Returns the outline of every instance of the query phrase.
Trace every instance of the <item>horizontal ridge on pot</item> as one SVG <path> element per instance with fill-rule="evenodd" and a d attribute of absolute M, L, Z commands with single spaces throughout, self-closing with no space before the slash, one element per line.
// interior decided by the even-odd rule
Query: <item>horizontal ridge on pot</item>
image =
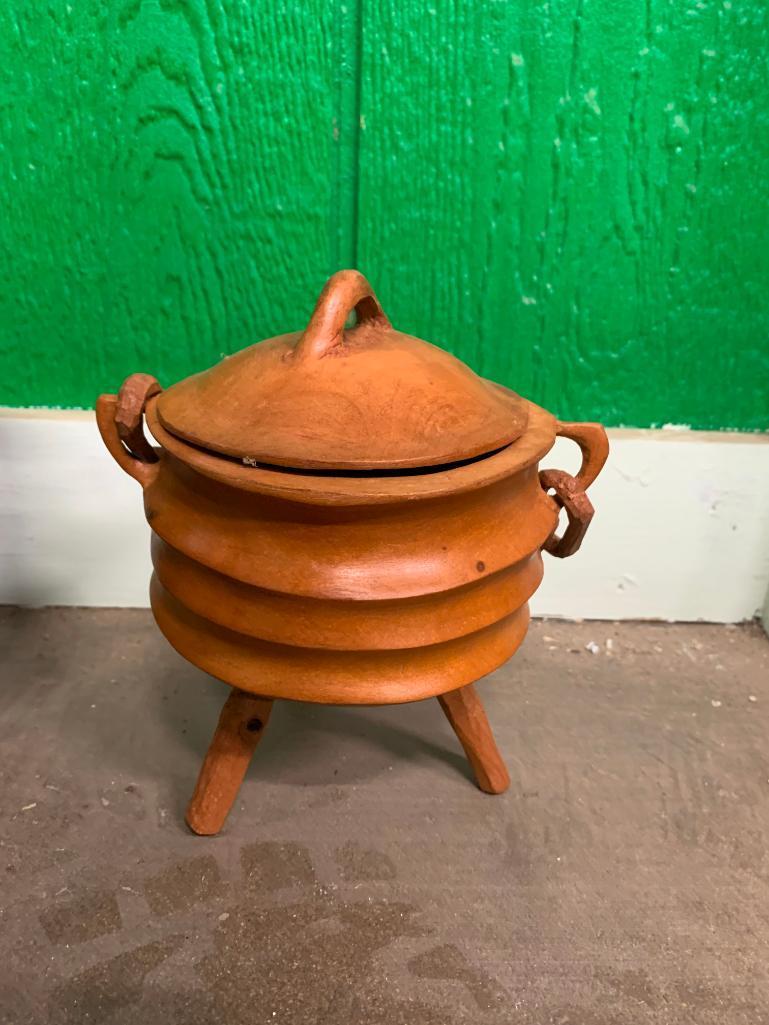
<path fill-rule="evenodd" d="M 531 597 L 541 581 L 543 569 L 539 549 L 510 567 L 454 589 L 402 599 L 358 600 L 319 599 L 267 590 L 227 577 L 178 552 L 155 535 L 152 541 L 152 559 L 156 577 L 165 590 L 195 614 L 228 629 L 274 643 L 341 650 L 373 650 L 408 648 L 441 642 L 476 631 L 514 612 Z"/>
<path fill-rule="evenodd" d="M 535 466 L 483 488 L 422 502 L 355 507 L 315 506 L 237 490 L 196 474 L 187 467 L 167 458 L 167 473 L 144 491 L 146 512 L 153 531 L 176 550 L 227 577 L 270 591 L 322 598 L 363 600 L 412 597 L 459 587 L 514 564 L 541 547 L 556 525 L 557 511 L 540 487 Z M 540 516 L 532 517 L 531 509 L 541 505 Z M 436 517 L 440 518 L 440 531 L 435 531 Z"/>
<path fill-rule="evenodd" d="M 419 700 L 461 687 L 494 670 L 511 656 L 524 638 L 529 619 L 528 605 L 474 633 L 439 644 L 418 646 L 412 649 L 345 651 L 278 645 L 231 631 L 193 613 L 165 590 L 153 574 L 150 591 L 153 614 L 164 636 L 187 660 L 213 675 L 223 675 L 234 687 L 271 697 L 331 704 L 385 704 Z"/>

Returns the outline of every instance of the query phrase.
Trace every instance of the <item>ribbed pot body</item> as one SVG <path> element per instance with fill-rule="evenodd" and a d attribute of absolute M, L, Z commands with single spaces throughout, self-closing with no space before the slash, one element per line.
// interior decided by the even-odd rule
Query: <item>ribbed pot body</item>
<path fill-rule="evenodd" d="M 543 576 L 540 548 L 556 527 L 557 508 L 539 485 L 536 458 L 506 474 L 474 486 L 462 469 L 446 472 L 444 493 L 432 495 L 422 486 L 410 489 L 405 477 L 402 497 L 393 486 L 385 500 L 357 499 L 354 482 L 347 482 L 347 496 L 315 501 L 306 494 L 293 501 L 288 490 L 244 488 L 202 472 L 163 446 L 157 474 L 144 490 L 146 515 L 153 531 L 151 601 L 157 624 L 173 646 L 189 661 L 233 686 L 262 695 L 327 703 L 381 704 L 421 699 L 458 688 L 496 669 L 516 650 L 525 635 L 529 616 L 527 603 Z M 452 490 L 451 473 L 462 486 Z"/>

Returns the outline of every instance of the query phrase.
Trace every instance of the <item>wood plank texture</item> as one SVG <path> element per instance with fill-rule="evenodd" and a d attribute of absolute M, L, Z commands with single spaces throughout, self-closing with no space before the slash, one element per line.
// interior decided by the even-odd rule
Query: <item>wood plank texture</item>
<path fill-rule="evenodd" d="M 769 231 L 769 106 L 769 9 L 759 0 L 645 0 L 497 0 L 424 4 L 411 0 L 245 4 L 235 0 L 126 0 L 69 4 L 32 1 L 0 10 L 3 93 L 0 131 L 0 404 L 91 406 L 96 394 L 141 369 L 168 384 L 261 337 L 304 324 L 324 277 L 342 265 L 357 264 L 371 281 L 396 325 L 446 346 L 477 368 L 566 417 L 641 426 L 670 422 L 744 429 L 767 428 Z"/>
<path fill-rule="evenodd" d="M 230 0 L 125 0 L 111 5 L 89 0 L 70 5 L 34 2 L 6 6 L 0 15 L 0 49 L 6 74 L 2 128 L 4 218 L 0 230 L 3 371 L 0 403 L 92 406 L 98 392 L 116 388 L 127 373 L 149 368 L 166 385 L 264 336 L 304 324 L 323 280 L 350 251 L 337 219 L 344 182 L 332 196 L 329 185 L 339 174 L 334 127 L 343 86 L 333 43 L 342 15 L 320 0 L 291 4 L 253 4 Z"/>
<path fill-rule="evenodd" d="M 700 427 L 769 427 L 769 314 L 764 292 L 769 278 L 768 209 L 762 198 L 769 188 L 767 6 L 761 3 L 574 0 L 421 3 L 416 0 L 384 0 L 364 7 L 359 262 L 395 324 L 452 349 L 478 369 L 566 417 L 640 426 L 677 422 Z"/>

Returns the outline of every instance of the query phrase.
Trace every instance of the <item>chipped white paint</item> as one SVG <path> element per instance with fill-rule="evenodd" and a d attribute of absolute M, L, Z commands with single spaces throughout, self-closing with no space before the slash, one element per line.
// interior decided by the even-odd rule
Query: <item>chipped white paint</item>
<path fill-rule="evenodd" d="M 769 582 L 769 438 L 763 436 L 663 430 L 645 431 L 611 430 L 612 452 L 608 466 L 590 491 L 598 512 L 581 552 L 562 562 L 546 556 L 546 577 L 532 604 L 534 614 L 575 618 L 651 618 L 732 622 L 755 616 L 761 609 Z M 5 411 L 0 417 L 0 603 L 126 606 L 146 606 L 150 569 L 148 539 L 139 486 L 116 466 L 101 445 L 91 413 Z M 561 439 L 543 464 L 575 471 L 579 459 L 575 445 Z"/>

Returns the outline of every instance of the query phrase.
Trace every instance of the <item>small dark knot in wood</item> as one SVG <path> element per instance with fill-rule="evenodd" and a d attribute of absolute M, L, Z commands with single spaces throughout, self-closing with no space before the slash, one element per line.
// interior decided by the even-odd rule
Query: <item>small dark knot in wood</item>
<path fill-rule="evenodd" d="M 273 700 L 233 689 L 223 707 L 215 733 L 205 758 L 194 793 L 187 811 L 187 822 L 193 831 L 202 835 L 213 835 L 220 830 L 237 794 L 252 755 L 268 722 Z"/>

